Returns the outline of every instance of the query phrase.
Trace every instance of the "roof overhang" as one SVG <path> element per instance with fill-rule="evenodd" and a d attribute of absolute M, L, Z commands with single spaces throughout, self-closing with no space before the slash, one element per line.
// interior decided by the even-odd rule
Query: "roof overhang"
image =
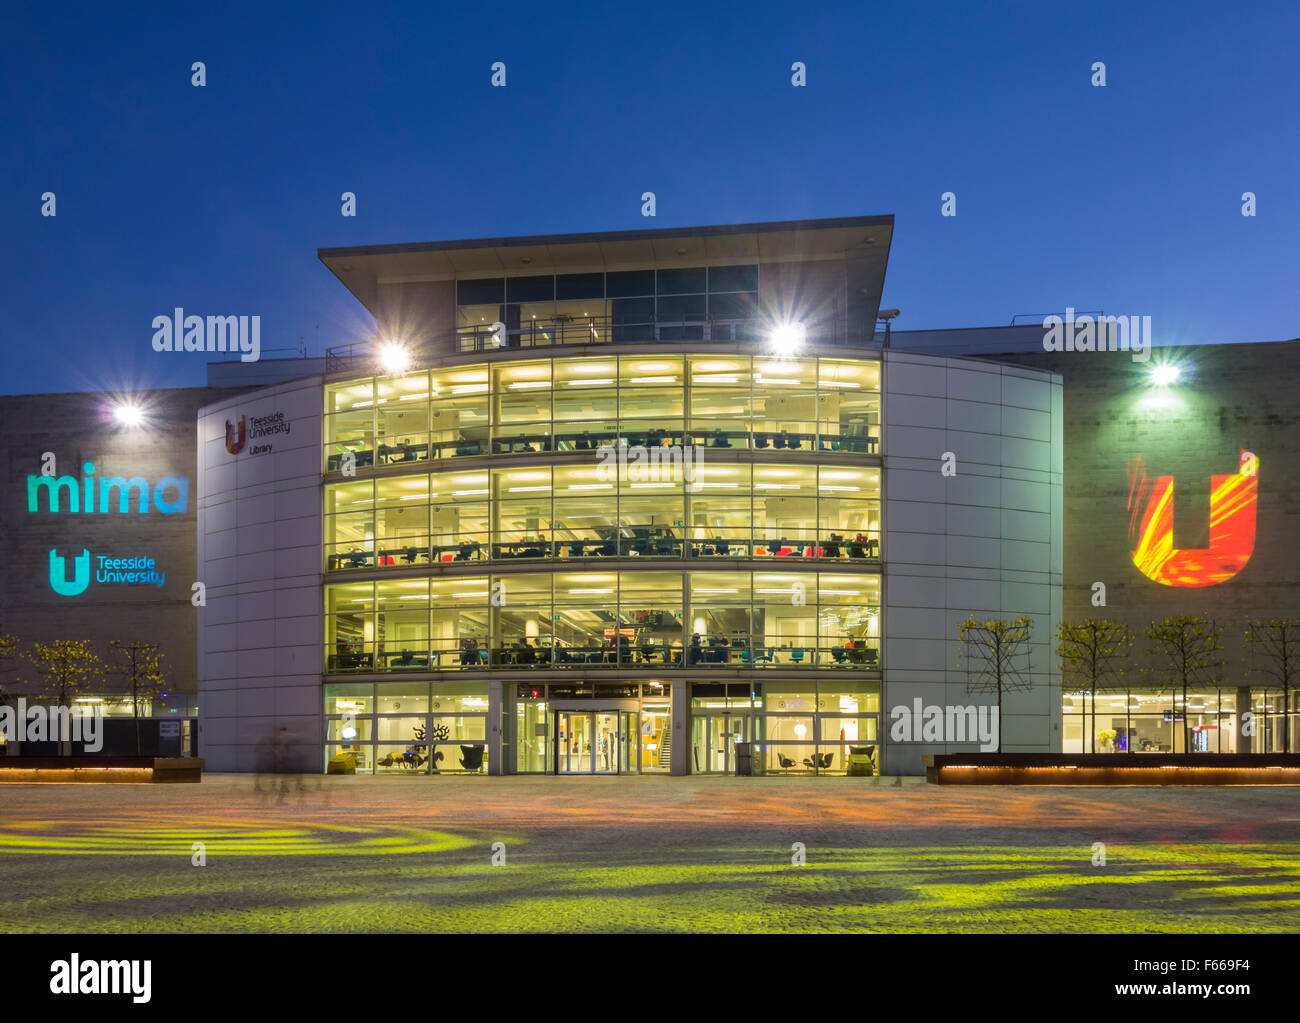
<path fill-rule="evenodd" d="M 878 297 L 883 286 L 894 222 L 893 215 L 595 233 L 495 238 L 318 249 L 318 257 L 372 314 L 377 314 L 380 285 L 424 283 L 464 278 L 588 272 L 645 267 L 671 267 L 841 259 L 857 262 L 868 278 L 865 289 Z"/>

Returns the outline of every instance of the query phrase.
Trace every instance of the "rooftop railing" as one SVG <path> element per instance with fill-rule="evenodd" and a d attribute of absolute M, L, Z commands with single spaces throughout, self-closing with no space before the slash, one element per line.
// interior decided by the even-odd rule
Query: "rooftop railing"
<path fill-rule="evenodd" d="M 606 318 L 562 317 L 546 320 L 532 320 L 518 328 L 498 324 L 482 324 L 458 328 L 453 334 L 421 340 L 414 355 L 417 365 L 423 355 L 468 353 L 599 344 L 657 344 L 677 342 L 762 343 L 771 331 L 771 324 L 755 319 L 724 319 L 669 322 L 625 323 Z M 805 343 L 809 345 L 875 350 L 888 346 L 888 325 L 870 332 L 851 328 L 839 317 L 806 326 Z M 353 370 L 374 357 L 374 344 L 368 341 L 331 347 L 326 351 L 326 373 Z"/>

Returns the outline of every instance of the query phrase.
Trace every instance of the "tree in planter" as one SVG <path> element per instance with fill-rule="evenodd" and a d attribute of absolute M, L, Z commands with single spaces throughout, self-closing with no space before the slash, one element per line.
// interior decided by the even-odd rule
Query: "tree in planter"
<path fill-rule="evenodd" d="M 89 642 L 82 640 L 56 640 L 49 643 L 33 642 L 24 655 L 33 668 L 34 680 L 32 684 L 40 697 L 57 706 L 71 708 L 77 697 L 103 687 L 104 663 Z M 71 738 L 66 736 L 61 744 L 61 756 L 71 753 Z"/>
<path fill-rule="evenodd" d="M 433 726 L 431 733 L 427 732 L 425 726 L 421 724 L 414 726 L 413 731 L 415 742 L 412 747 L 418 755 L 421 750 L 430 749 L 428 760 L 431 773 L 439 773 L 437 763 L 444 759 L 444 754 L 436 749 L 432 744 L 445 741 L 450 737 L 450 730 L 446 725 L 440 724 Z"/>
<path fill-rule="evenodd" d="M 1004 693 L 1031 689 L 1033 683 L 1029 677 L 1028 647 L 1033 625 L 1031 618 L 1023 615 L 1014 620 L 994 620 L 978 621 L 973 616 L 960 623 L 958 628 L 965 646 L 965 653 L 960 657 L 966 664 L 968 693 L 996 693 L 999 720 L 997 753 L 1002 753 L 1002 703 Z"/>
<path fill-rule="evenodd" d="M 1289 753 L 1289 709 L 1291 688 L 1300 683 L 1300 619 L 1277 618 L 1268 620 L 1258 619 L 1248 622 L 1244 639 L 1251 654 L 1251 664 L 1247 670 L 1249 675 L 1263 679 L 1267 685 L 1280 687 L 1283 694 L 1283 752 Z M 1245 708 L 1238 708 L 1239 715 Z"/>
<path fill-rule="evenodd" d="M 1123 688 L 1124 666 L 1133 644 L 1132 633 L 1127 625 L 1107 619 L 1089 619 L 1078 622 L 1061 621 L 1057 627 L 1058 655 L 1061 659 L 1062 689 L 1071 684 L 1089 693 L 1092 715 L 1089 729 L 1090 751 L 1096 753 L 1096 703 L 1098 694 L 1104 690 Z"/>
<path fill-rule="evenodd" d="M 156 644 L 147 644 L 136 641 L 127 644 L 113 639 L 109 644 L 110 650 L 119 656 L 118 662 L 110 671 L 124 679 L 126 693 L 131 702 L 135 728 L 136 755 L 142 754 L 140 721 L 142 706 L 146 703 L 153 704 L 163 695 L 167 686 L 166 670 L 162 663 L 163 656 Z"/>
<path fill-rule="evenodd" d="M 1190 753 L 1190 726 L 1187 700 L 1188 686 L 1200 684 L 1217 686 L 1221 680 L 1224 662 L 1220 654 L 1222 628 L 1207 616 L 1171 616 L 1159 621 L 1152 620 L 1146 634 L 1150 642 L 1148 652 L 1155 663 L 1146 669 L 1148 674 L 1169 684 L 1176 690 L 1181 690 L 1184 724 L 1184 753 Z M 1177 725 L 1175 712 L 1171 725 Z"/>

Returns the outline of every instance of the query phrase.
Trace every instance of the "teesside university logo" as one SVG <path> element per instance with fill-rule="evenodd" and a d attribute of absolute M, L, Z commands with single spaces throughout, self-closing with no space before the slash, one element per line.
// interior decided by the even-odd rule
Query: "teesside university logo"
<path fill-rule="evenodd" d="M 228 419 L 225 424 L 225 445 L 228 452 L 233 455 L 239 454 L 243 449 L 246 443 L 246 423 L 245 416 L 240 416 L 237 427 Z"/>
<path fill-rule="evenodd" d="M 1176 549 L 1173 544 L 1173 510 L 1174 476 L 1147 477 L 1141 454 L 1128 462 L 1129 492 L 1129 535 L 1133 563 L 1146 577 L 1167 586 L 1190 588 L 1216 585 L 1235 577 L 1250 560 L 1255 545 L 1259 460 L 1252 452 L 1241 450 L 1237 474 L 1211 476 L 1209 547 L 1202 549 Z"/>
<path fill-rule="evenodd" d="M 71 476 L 54 476 L 52 472 L 26 476 L 28 512 L 91 514 L 150 514 L 150 504 L 162 515 L 183 514 L 188 510 L 188 477 L 162 476 L 154 486 L 144 477 L 104 477 L 96 484 L 94 463 L 85 462 L 81 480 Z M 48 550 L 48 577 L 52 590 L 61 596 L 74 596 L 85 592 L 92 580 L 100 584 L 153 585 L 162 588 L 167 577 L 152 558 L 145 555 L 124 556 L 94 555 L 85 547 L 70 559 L 59 555 L 56 548 Z M 73 561 L 70 575 L 67 561 Z"/>

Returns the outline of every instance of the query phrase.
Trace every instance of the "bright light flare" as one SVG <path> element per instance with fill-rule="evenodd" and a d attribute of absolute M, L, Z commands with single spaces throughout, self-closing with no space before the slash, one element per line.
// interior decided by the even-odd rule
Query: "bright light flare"
<path fill-rule="evenodd" d="M 778 325 L 772 332 L 770 339 L 770 344 L 773 352 L 779 356 L 789 355 L 802 348 L 806 339 L 806 326 L 801 322 L 789 322 Z"/>
<path fill-rule="evenodd" d="M 1178 366 L 1171 364 L 1156 364 L 1151 371 L 1152 383 L 1158 387 L 1166 387 L 1176 382 L 1180 376 L 1180 370 Z"/>
<path fill-rule="evenodd" d="M 398 343 L 389 341 L 381 344 L 378 351 L 378 362 L 383 371 L 388 374 L 399 374 L 405 372 L 410 365 L 411 359 L 410 353 L 405 347 Z"/>
<path fill-rule="evenodd" d="M 126 428 L 136 428 L 142 425 L 144 421 L 144 413 L 139 405 L 129 401 L 116 402 L 112 407 L 112 415 L 115 422 Z"/>

